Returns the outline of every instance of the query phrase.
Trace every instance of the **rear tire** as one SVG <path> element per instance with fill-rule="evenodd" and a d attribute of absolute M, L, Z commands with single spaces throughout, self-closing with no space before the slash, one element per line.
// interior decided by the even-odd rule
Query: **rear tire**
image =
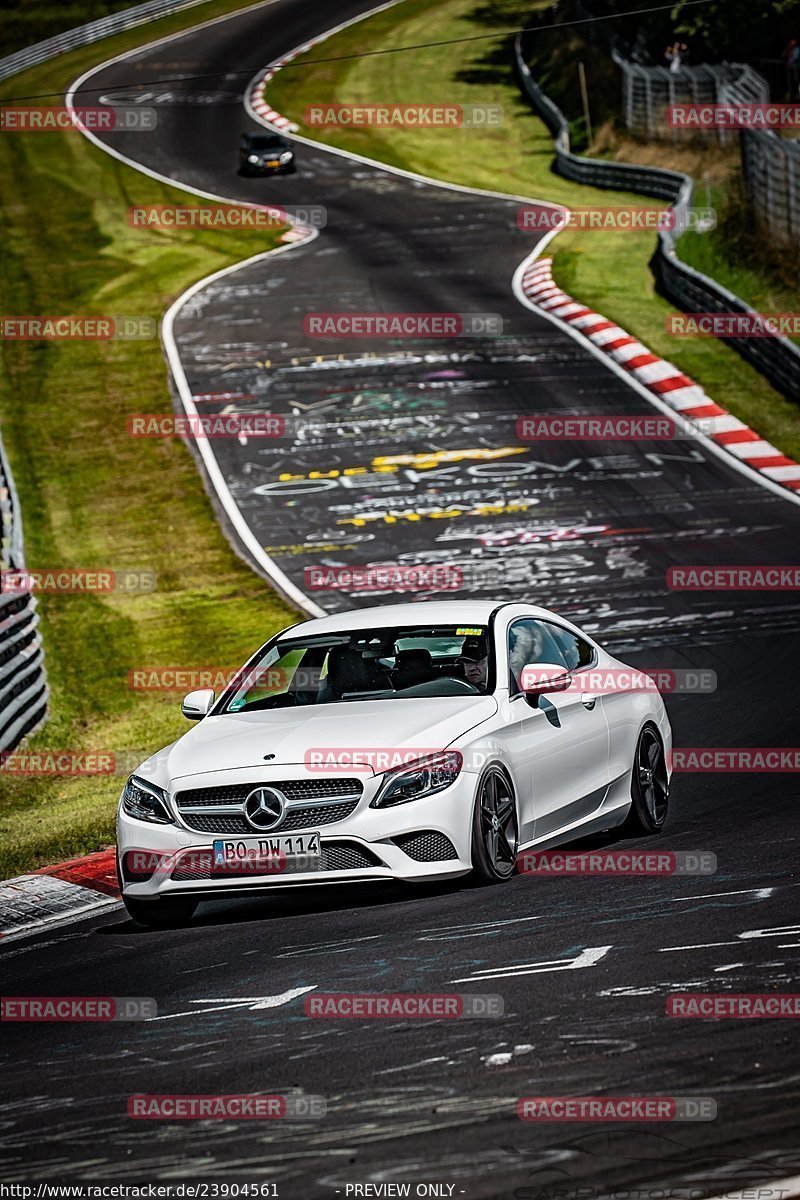
<path fill-rule="evenodd" d="M 630 836 L 647 836 L 660 832 L 666 821 L 669 803 L 669 786 L 663 744 L 654 725 L 648 724 L 641 730 L 635 752 L 631 778 L 631 807 L 621 832 Z"/>
<path fill-rule="evenodd" d="M 140 925 L 151 928 L 178 928 L 190 923 L 199 902 L 188 898 L 141 899 L 122 895 L 123 903 L 130 917 Z"/>
<path fill-rule="evenodd" d="M 480 884 L 495 884 L 507 881 L 515 873 L 519 834 L 515 797 L 510 779 L 498 765 L 492 765 L 486 770 L 479 784 L 473 817 L 472 840 L 472 854 L 473 880 Z"/>

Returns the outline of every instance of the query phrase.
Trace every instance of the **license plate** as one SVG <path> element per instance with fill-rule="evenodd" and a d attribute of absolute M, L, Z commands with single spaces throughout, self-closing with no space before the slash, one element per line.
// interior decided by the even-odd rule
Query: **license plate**
<path fill-rule="evenodd" d="M 266 165 L 269 167 L 278 167 L 280 164 L 278 158 L 273 160 L 267 160 Z"/>
<path fill-rule="evenodd" d="M 214 868 L 219 869 L 229 869 L 231 873 L 252 871 L 262 873 L 280 872 L 286 870 L 317 870 L 321 863 L 320 832 L 303 831 L 302 833 L 251 838 L 214 839 L 213 844 Z"/>

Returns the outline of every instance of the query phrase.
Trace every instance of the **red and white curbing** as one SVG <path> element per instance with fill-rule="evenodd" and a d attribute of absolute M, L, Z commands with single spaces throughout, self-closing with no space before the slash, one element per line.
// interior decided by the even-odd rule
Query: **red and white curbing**
<path fill-rule="evenodd" d="M 248 98 L 251 107 L 258 116 L 279 130 L 294 132 L 300 129 L 298 125 L 276 111 L 264 98 L 264 91 L 266 86 L 281 68 L 325 39 L 318 38 L 301 45 L 270 65 L 265 71 L 252 82 Z"/>
<path fill-rule="evenodd" d="M 54 928 L 76 919 L 94 916 L 106 910 L 118 908 L 120 904 L 114 848 L 105 850 L 0 882 L 0 945 Z"/>
<path fill-rule="evenodd" d="M 800 492 L 800 464 L 787 457 L 737 418 L 710 399 L 701 387 L 671 363 L 650 352 L 645 346 L 616 324 L 578 302 L 559 287 L 552 278 L 552 258 L 534 260 L 522 273 L 522 290 L 525 296 L 543 311 L 576 329 L 593 344 L 652 393 L 741 462 L 778 484 L 794 492 Z"/>
<path fill-rule="evenodd" d="M 298 125 L 276 111 L 264 98 L 265 87 L 281 67 L 316 44 L 316 40 L 302 45 L 268 67 L 262 75 L 257 77 L 252 83 L 248 95 L 248 101 L 252 109 L 262 120 L 280 131 L 295 132 L 299 129 Z M 305 240 L 314 232 L 304 225 L 297 224 L 283 235 L 280 240 L 285 243 L 300 242 Z"/>

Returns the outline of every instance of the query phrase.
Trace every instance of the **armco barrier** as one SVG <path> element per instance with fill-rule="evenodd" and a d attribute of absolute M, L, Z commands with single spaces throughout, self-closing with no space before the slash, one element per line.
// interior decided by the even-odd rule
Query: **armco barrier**
<path fill-rule="evenodd" d="M 205 0 L 148 0 L 143 3 L 67 31 L 16 52 L 0 60 L 0 81 L 34 66 L 38 65 L 73 49 L 81 47 L 157 18 L 203 3 Z"/>
<path fill-rule="evenodd" d="M 519 34 L 514 41 L 515 71 L 521 90 L 535 112 L 544 122 L 554 137 L 555 171 L 573 181 L 603 189 L 622 190 L 671 201 L 676 213 L 675 228 L 659 230 L 657 247 L 650 264 L 662 293 L 682 311 L 714 313 L 722 312 L 755 313 L 744 301 L 710 278 L 684 263 L 677 255 L 676 242 L 687 225 L 687 213 L 692 203 L 693 183 L 690 177 L 680 172 L 577 156 L 570 151 L 568 123 L 564 115 L 534 80 L 526 60 L 526 35 Z M 767 378 L 774 387 L 792 400 L 800 401 L 800 347 L 783 337 L 729 339 L 725 340 Z"/>
<path fill-rule="evenodd" d="M 15 747 L 24 735 L 42 723 L 46 714 L 48 693 L 36 602 L 31 594 L 0 593 L 0 752 Z M 0 568 L 18 570 L 24 566 L 24 550 L 18 501 L 9 465 L 0 441 L 0 521 L 2 529 L 2 542 L 0 546 Z"/>

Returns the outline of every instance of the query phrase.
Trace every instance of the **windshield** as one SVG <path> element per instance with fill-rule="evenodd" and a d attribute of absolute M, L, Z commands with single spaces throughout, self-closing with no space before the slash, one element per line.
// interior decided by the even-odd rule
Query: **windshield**
<path fill-rule="evenodd" d="M 249 139 L 249 144 L 251 148 L 258 150 L 283 148 L 286 144 L 280 136 L 256 136 Z"/>
<path fill-rule="evenodd" d="M 241 674 L 223 700 L 222 713 L 413 697 L 452 697 L 487 694 L 489 683 L 489 638 L 486 626 L 434 626 L 381 628 L 304 638 L 287 636 L 267 646 L 259 659 Z"/>

